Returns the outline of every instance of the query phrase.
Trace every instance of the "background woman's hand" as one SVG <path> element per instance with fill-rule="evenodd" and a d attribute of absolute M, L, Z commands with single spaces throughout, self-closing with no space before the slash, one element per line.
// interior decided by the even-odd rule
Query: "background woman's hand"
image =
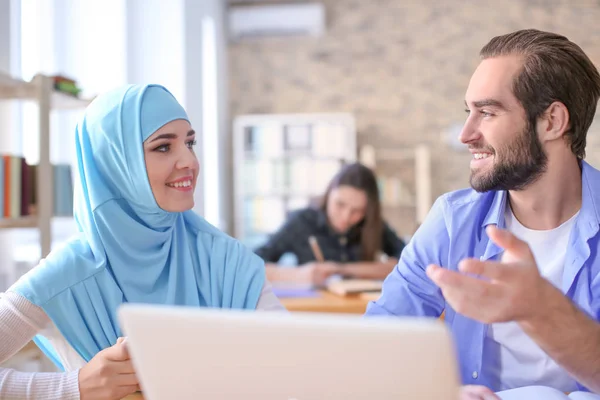
<path fill-rule="evenodd" d="M 119 400 L 135 392 L 140 390 L 137 376 L 136 376 L 124 338 L 119 338 L 116 344 L 99 352 L 79 372 L 79 388 L 81 400 Z"/>
<path fill-rule="evenodd" d="M 313 263 L 307 264 L 301 267 L 303 272 L 303 277 L 302 281 L 305 281 L 306 283 L 310 283 L 316 286 L 324 286 L 327 279 L 331 276 L 340 273 L 340 268 L 337 263 L 329 262 L 315 262 Z"/>

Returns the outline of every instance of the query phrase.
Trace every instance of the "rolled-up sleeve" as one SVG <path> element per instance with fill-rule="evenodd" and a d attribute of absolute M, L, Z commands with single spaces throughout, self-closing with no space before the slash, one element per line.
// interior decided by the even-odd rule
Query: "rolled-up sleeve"
<path fill-rule="evenodd" d="M 384 228 L 382 242 L 382 249 L 384 253 L 390 257 L 399 258 L 405 246 L 405 243 L 398 236 L 390 227 L 389 225 L 384 223 Z"/>
<path fill-rule="evenodd" d="M 403 250 L 398 264 L 385 280 L 380 298 L 376 301 L 370 302 L 365 315 L 425 316 L 440 316 L 445 307 L 445 301 L 440 289 L 428 278 L 425 272 L 426 267 L 430 264 L 444 265 L 449 251 L 449 238 L 446 221 L 446 201 L 444 197 L 440 197 L 436 201 L 424 222 Z"/>

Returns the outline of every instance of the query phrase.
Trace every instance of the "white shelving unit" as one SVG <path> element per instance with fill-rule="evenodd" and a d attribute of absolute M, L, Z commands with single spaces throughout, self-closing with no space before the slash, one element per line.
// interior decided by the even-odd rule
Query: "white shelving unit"
<path fill-rule="evenodd" d="M 361 147 L 360 154 L 360 162 L 377 171 L 377 163 L 390 161 L 395 162 L 409 161 L 413 164 L 414 182 L 414 188 L 409 188 L 403 185 L 401 190 L 405 192 L 409 192 L 408 196 L 401 196 L 391 206 L 397 205 L 414 207 L 415 211 L 415 225 L 418 226 L 423 222 L 429 211 L 432 205 L 432 183 L 431 160 L 431 152 L 428 146 L 424 145 L 419 145 L 414 148 L 403 148 L 399 149 L 387 148 L 375 149 L 373 146 L 368 145 Z M 392 177 L 397 184 L 402 182 L 396 177 Z M 407 201 L 403 199 L 407 197 L 411 199 Z M 385 196 L 382 196 L 384 201 L 386 201 Z"/>
<path fill-rule="evenodd" d="M 350 113 L 320 113 L 318 114 L 271 114 L 238 116 L 234 121 L 234 235 L 250 247 L 258 246 L 286 220 L 289 211 L 308 206 L 312 200 L 323 194 L 328 183 L 344 164 L 355 162 L 357 153 L 355 119 Z"/>
<path fill-rule="evenodd" d="M 41 255 L 42 259 L 50 252 L 52 241 L 51 221 L 53 217 L 54 206 L 53 201 L 53 171 L 50 159 L 50 116 L 52 111 L 82 109 L 88 105 L 90 100 L 82 99 L 53 89 L 53 78 L 45 75 L 37 75 L 29 82 L 14 78 L 4 74 L 0 73 L 0 101 L 31 101 L 37 103 L 39 110 L 38 116 L 39 138 L 39 161 L 36 180 L 38 205 L 36 204 L 37 215 L 18 218 L 0 219 L 0 229 L 21 228 L 39 228 Z"/>

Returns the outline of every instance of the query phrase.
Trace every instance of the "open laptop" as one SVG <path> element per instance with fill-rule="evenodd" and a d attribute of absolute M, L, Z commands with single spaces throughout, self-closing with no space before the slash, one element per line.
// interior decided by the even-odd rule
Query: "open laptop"
<path fill-rule="evenodd" d="M 323 314 L 242 311 L 181 307 L 126 304 L 119 309 L 118 315 L 143 392 L 145 400 L 232 399 L 283 400 L 343 400 L 386 399 L 456 400 L 459 382 L 454 350 L 449 334 L 443 324 L 437 320 L 382 318 L 362 318 L 358 316 Z"/>

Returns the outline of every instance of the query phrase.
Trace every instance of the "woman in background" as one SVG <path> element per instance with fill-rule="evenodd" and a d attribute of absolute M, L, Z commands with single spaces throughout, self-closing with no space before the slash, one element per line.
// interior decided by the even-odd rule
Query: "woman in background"
<path fill-rule="evenodd" d="M 183 108 L 164 87 L 156 85 L 130 85 L 99 96 L 92 102 L 78 126 L 76 142 L 77 171 L 74 214 L 80 233 L 60 248 L 53 250 L 46 259 L 18 280 L 0 299 L 0 363 L 8 359 L 32 339 L 65 372 L 51 373 L 26 373 L 0 368 L 0 399 L 45 399 L 117 400 L 139 390 L 139 383 L 117 322 L 117 308 L 127 302 L 221 308 L 283 310 L 266 280 L 263 261 L 237 241 L 216 229 L 191 210 L 194 204 L 193 194 L 200 166 L 194 151 L 195 133 Z"/>
<path fill-rule="evenodd" d="M 348 278 L 383 279 L 389 274 L 397 262 L 404 245 L 403 241 L 397 236 L 383 220 L 376 177 L 370 169 L 358 163 L 354 163 L 343 167 L 330 182 L 319 206 L 315 208 L 307 208 L 294 212 L 277 232 L 270 237 L 267 243 L 254 251 L 266 262 L 267 278 L 271 281 L 295 282 L 322 285 L 328 277 L 338 274 Z M 299 268 L 282 268 L 276 264 L 285 253 L 293 253 L 297 259 Z M 387 260 L 381 261 L 381 252 L 388 256 Z"/>

